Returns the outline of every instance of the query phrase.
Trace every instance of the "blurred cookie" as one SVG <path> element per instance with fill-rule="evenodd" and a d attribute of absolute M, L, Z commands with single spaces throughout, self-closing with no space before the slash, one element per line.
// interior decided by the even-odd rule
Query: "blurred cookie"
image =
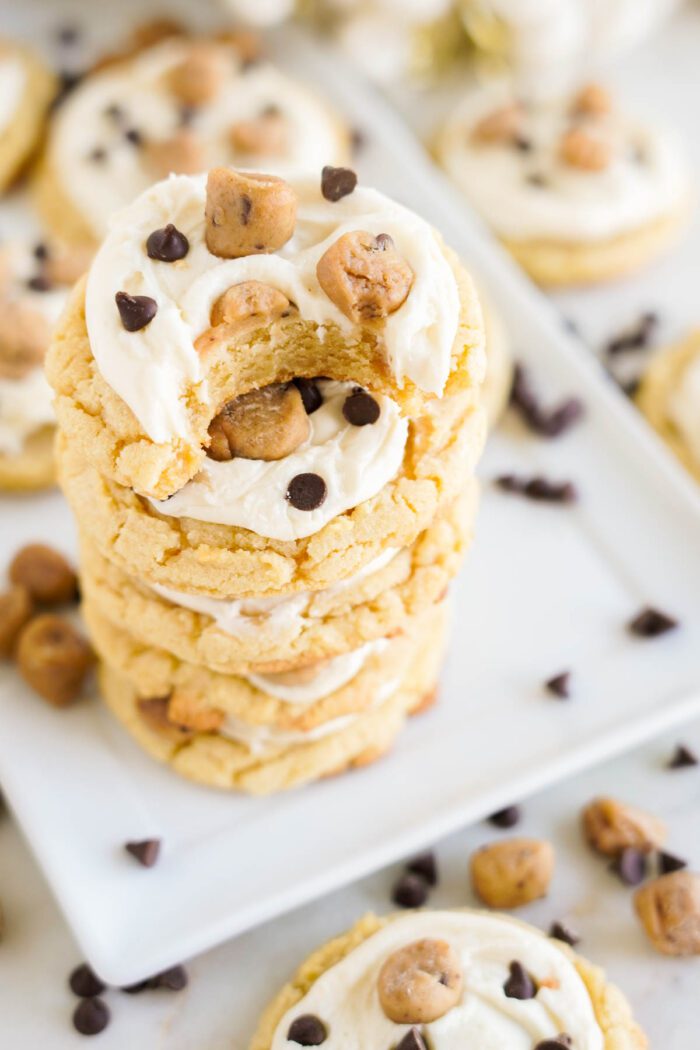
<path fill-rule="evenodd" d="M 57 89 L 56 79 L 30 49 L 25 46 L 3 37 L 0 41 L 0 192 L 5 190 L 18 175 L 40 143 L 49 107 Z"/>
<path fill-rule="evenodd" d="M 695 330 L 678 344 L 661 350 L 654 356 L 642 379 L 636 395 L 637 403 L 647 418 L 678 458 L 696 478 L 700 481 L 700 330 Z"/>

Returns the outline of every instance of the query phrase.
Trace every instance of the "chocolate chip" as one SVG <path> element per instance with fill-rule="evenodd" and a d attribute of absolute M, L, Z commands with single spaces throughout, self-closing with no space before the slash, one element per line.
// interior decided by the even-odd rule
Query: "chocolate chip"
<path fill-rule="evenodd" d="M 659 851 L 657 857 L 659 875 L 667 874 L 684 869 L 688 866 L 688 862 L 683 859 L 664 851 Z"/>
<path fill-rule="evenodd" d="M 125 993 L 130 995 L 137 994 L 149 989 L 150 985 L 148 979 L 126 986 L 121 987 L 120 990 Z"/>
<path fill-rule="evenodd" d="M 183 990 L 188 984 L 188 975 L 183 965 L 177 965 L 160 973 L 147 981 L 148 988 L 159 989 L 164 989 L 177 992 Z"/>
<path fill-rule="evenodd" d="M 540 476 L 529 479 L 510 474 L 501 476 L 496 479 L 496 483 L 502 490 L 522 495 L 531 500 L 560 503 L 571 503 L 576 501 L 578 497 L 577 491 L 572 482 L 553 482 Z"/>
<path fill-rule="evenodd" d="M 322 505 L 327 495 L 327 487 L 325 481 L 316 473 L 301 473 L 292 478 L 287 489 L 286 498 L 296 509 L 303 511 L 313 511 Z"/>
<path fill-rule="evenodd" d="M 396 1046 L 394 1050 L 427 1050 L 427 1045 L 419 1029 L 414 1026 L 406 1033 Z"/>
<path fill-rule="evenodd" d="M 46 261 L 48 258 L 50 253 L 47 245 L 43 242 L 38 242 L 34 247 L 32 253 L 35 259 L 42 262 Z"/>
<path fill-rule="evenodd" d="M 34 291 L 43 293 L 51 290 L 52 286 L 51 282 L 44 274 L 38 274 L 31 278 L 27 282 L 27 287 Z"/>
<path fill-rule="evenodd" d="M 68 47 L 74 45 L 79 40 L 81 33 L 79 27 L 74 25 L 66 25 L 57 27 L 56 34 L 56 39 L 60 45 Z"/>
<path fill-rule="evenodd" d="M 110 1013 L 105 1003 L 100 998 L 86 998 L 79 1003 L 73 1014 L 73 1025 L 79 1033 L 88 1036 L 97 1035 L 106 1028 L 110 1020 Z"/>
<path fill-rule="evenodd" d="M 570 694 L 570 683 L 571 673 L 567 671 L 559 674 L 549 679 L 545 684 L 546 689 L 555 696 L 561 699 L 569 698 Z"/>
<path fill-rule="evenodd" d="M 580 936 L 569 927 L 561 921 L 554 920 L 549 929 L 549 936 L 557 939 L 567 944 L 572 947 L 576 946 L 581 940 Z"/>
<path fill-rule="evenodd" d="M 528 1000 L 534 998 L 537 993 L 537 987 L 535 983 L 519 961 L 515 960 L 509 964 L 510 975 L 503 986 L 504 993 L 508 998 L 512 998 L 520 1000 Z"/>
<path fill-rule="evenodd" d="M 322 169 L 321 184 L 321 191 L 324 199 L 335 203 L 353 192 L 357 184 L 357 174 L 349 168 L 326 166 Z"/>
<path fill-rule="evenodd" d="M 364 149 L 367 144 L 367 135 L 360 129 L 356 127 L 351 129 L 351 148 L 353 155 L 356 155 Z"/>
<path fill-rule="evenodd" d="M 668 769 L 677 769 L 697 766 L 699 761 L 697 755 L 689 748 L 683 744 L 678 744 L 668 763 Z"/>
<path fill-rule="evenodd" d="M 391 898 L 394 904 L 403 908 L 417 908 L 426 903 L 428 896 L 428 887 L 424 878 L 416 874 L 408 873 L 401 876 L 393 888 Z"/>
<path fill-rule="evenodd" d="M 541 189 L 546 188 L 548 184 L 547 178 L 542 173 L 534 172 L 526 175 L 526 182 L 533 187 Z"/>
<path fill-rule="evenodd" d="M 610 340 L 605 347 L 605 353 L 609 356 L 614 356 L 625 351 L 643 349 L 648 347 L 659 323 L 659 316 L 654 312 L 645 312 L 634 325 Z"/>
<path fill-rule="evenodd" d="M 92 149 L 87 156 L 88 160 L 95 163 L 101 163 L 105 161 L 107 157 L 107 152 L 105 148 L 99 146 Z"/>
<path fill-rule="evenodd" d="M 518 363 L 515 367 L 510 399 L 511 403 L 528 427 L 540 436 L 552 438 L 560 436 L 570 429 L 583 415 L 584 411 L 583 403 L 578 398 L 572 397 L 565 400 L 556 407 L 549 409 L 543 408 L 531 383 L 530 376 L 522 364 Z"/>
<path fill-rule="evenodd" d="M 58 77 L 59 87 L 50 105 L 50 112 L 56 110 L 65 100 L 68 96 L 83 79 L 83 74 L 73 71 L 64 71 L 59 72 Z"/>
<path fill-rule="evenodd" d="M 149 868 L 154 866 L 158 860 L 161 843 L 161 839 L 149 839 L 145 840 L 129 842 L 125 844 L 125 849 L 142 865 Z"/>
<path fill-rule="evenodd" d="M 647 873 L 647 854 L 634 847 L 625 847 L 611 865 L 610 870 L 617 874 L 623 883 L 630 886 L 635 886 L 643 881 Z"/>
<path fill-rule="evenodd" d="M 516 135 L 512 141 L 515 148 L 519 151 L 525 153 L 531 152 L 533 148 L 533 144 L 531 140 L 524 136 L 520 135 Z"/>
<path fill-rule="evenodd" d="M 240 199 L 240 216 L 242 225 L 247 225 L 249 221 L 252 208 L 252 200 L 247 194 L 241 194 Z"/>
<path fill-rule="evenodd" d="M 377 250 L 385 251 L 393 248 L 394 244 L 393 238 L 388 233 L 380 233 L 375 237 L 375 242 Z"/>
<path fill-rule="evenodd" d="M 153 231 L 148 237 L 146 243 L 146 248 L 148 256 L 153 259 L 170 263 L 185 257 L 189 250 L 189 242 L 186 236 L 171 223 L 164 227 Z"/>
<path fill-rule="evenodd" d="M 511 805 L 500 810 L 492 814 L 488 819 L 491 824 L 502 829 L 507 829 L 512 827 L 519 823 L 522 815 L 520 807 L 516 805 Z"/>
<path fill-rule="evenodd" d="M 317 1017 L 310 1014 L 298 1016 L 291 1024 L 287 1034 L 288 1040 L 303 1046 L 319 1046 L 327 1039 L 327 1029 L 323 1022 Z"/>
<path fill-rule="evenodd" d="M 115 300 L 124 328 L 130 332 L 139 331 L 148 325 L 156 315 L 158 308 L 157 302 L 152 297 L 139 295 L 133 296 L 120 290 L 115 296 Z"/>
<path fill-rule="evenodd" d="M 351 425 L 360 427 L 376 423 L 380 415 L 380 407 L 377 401 L 366 391 L 361 388 L 356 388 L 345 400 L 342 411 L 345 418 Z"/>
<path fill-rule="evenodd" d="M 139 149 L 143 145 L 144 139 L 142 134 L 139 129 L 133 127 L 128 129 L 123 133 L 126 140 Z"/>
<path fill-rule="evenodd" d="M 652 607 L 646 607 L 640 611 L 636 617 L 628 625 L 630 632 L 640 637 L 651 638 L 662 635 L 678 627 L 678 621 L 666 613 Z"/>
<path fill-rule="evenodd" d="M 432 851 L 426 851 L 410 860 L 406 865 L 407 871 L 421 877 L 428 885 L 433 887 L 437 885 L 438 879 L 438 872 L 436 856 Z"/>
<path fill-rule="evenodd" d="M 320 408 L 323 403 L 323 397 L 319 388 L 313 379 L 301 378 L 295 378 L 294 383 L 299 391 L 307 415 L 311 415 Z"/>
<path fill-rule="evenodd" d="M 194 121 L 198 111 L 196 106 L 184 104 L 179 107 L 178 114 L 178 122 L 180 127 L 190 127 Z"/>
<path fill-rule="evenodd" d="M 116 124 L 120 124 L 124 121 L 126 114 L 123 108 L 116 103 L 111 103 L 103 110 L 104 116 Z"/>
<path fill-rule="evenodd" d="M 81 964 L 73 970 L 69 977 L 69 986 L 72 992 L 77 996 L 81 998 L 92 998 L 101 994 L 106 988 L 105 984 L 101 981 L 90 967 L 86 964 Z"/>
<path fill-rule="evenodd" d="M 561 1033 L 554 1038 L 542 1040 L 535 1045 L 534 1050 L 562 1050 L 562 1048 L 568 1050 L 574 1046 L 571 1037 L 565 1033 Z"/>

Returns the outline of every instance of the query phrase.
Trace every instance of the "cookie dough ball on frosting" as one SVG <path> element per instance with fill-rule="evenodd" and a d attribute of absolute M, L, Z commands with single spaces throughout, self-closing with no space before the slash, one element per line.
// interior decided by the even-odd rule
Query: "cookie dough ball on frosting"
<path fill-rule="evenodd" d="M 28 48 L 6 38 L 0 38 L 0 191 L 5 190 L 20 172 L 39 144 L 51 102 L 55 94 L 57 86 L 55 78 Z"/>
<path fill-rule="evenodd" d="M 700 482 L 700 330 L 695 330 L 676 345 L 661 350 L 655 355 L 642 380 L 636 396 L 637 403 L 647 418 L 682 463 Z"/>
<path fill-rule="evenodd" d="M 561 943 L 516 920 L 481 911 L 417 911 L 381 919 L 369 914 L 346 933 L 315 951 L 265 1011 L 249 1050 L 288 1050 L 299 1045 L 318 1045 L 334 1050 L 347 1046 L 347 1032 L 357 1046 L 416 1048 L 431 1046 L 444 1050 L 477 1044 L 511 1050 L 553 1050 L 557 1046 L 588 1050 L 643 1050 L 648 1045 L 620 991 L 606 981 L 605 974 Z M 515 965 L 529 977 L 526 990 L 514 994 L 510 976 Z"/>
<path fill-rule="evenodd" d="M 251 61 L 248 36 L 233 33 L 213 39 L 195 39 L 172 35 L 153 46 L 116 60 L 86 78 L 55 113 L 43 159 L 35 181 L 36 199 L 47 225 L 66 240 L 97 245 L 108 231 L 110 216 L 142 193 L 150 184 L 172 172 L 192 174 L 221 164 L 282 173 L 289 170 L 313 168 L 345 161 L 349 152 L 349 135 L 340 118 L 311 92 L 266 61 Z"/>
<path fill-rule="evenodd" d="M 566 95 L 530 103 L 515 99 L 508 84 L 496 82 L 467 94 L 441 132 L 435 145 L 441 163 L 518 261 L 542 285 L 571 285 L 615 278 L 637 268 L 662 251 L 676 235 L 687 214 L 690 191 L 688 168 L 678 145 L 671 135 L 631 119 L 619 111 L 615 101 L 604 87 L 592 83 Z"/>

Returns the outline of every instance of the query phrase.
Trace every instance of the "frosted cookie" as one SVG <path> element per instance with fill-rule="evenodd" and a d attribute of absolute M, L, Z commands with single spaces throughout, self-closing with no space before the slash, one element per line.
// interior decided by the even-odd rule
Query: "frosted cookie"
<path fill-rule="evenodd" d="M 355 186 L 354 174 L 344 169 L 281 180 L 218 168 L 204 176 L 176 176 L 154 186 L 117 217 L 94 262 L 86 285 L 78 286 L 55 336 L 46 371 L 57 394 L 56 412 L 68 439 L 101 473 L 146 495 L 162 499 L 178 491 L 200 470 L 209 486 L 215 475 L 229 477 L 239 490 L 268 469 L 239 456 L 224 467 L 218 462 L 228 451 L 214 443 L 237 397 L 271 385 L 322 376 L 363 386 L 387 408 L 374 435 L 383 434 L 390 419 L 392 447 L 398 446 L 404 415 L 420 413 L 429 401 L 443 395 L 477 389 L 485 371 L 481 311 L 468 275 L 426 221 L 372 189 Z M 261 461 L 283 451 L 275 449 L 256 453 Z"/>
<path fill-rule="evenodd" d="M 357 572 L 326 589 L 277 595 L 268 598 L 224 600 L 193 595 L 157 585 L 152 587 L 128 575 L 104 557 L 90 541 L 83 542 L 81 553 L 81 591 L 105 619 L 116 625 L 138 624 L 138 638 L 145 645 L 164 649 L 180 659 L 225 674 L 281 671 L 337 655 L 405 629 L 409 621 L 440 599 L 459 568 L 472 535 L 477 500 L 476 483 L 472 482 L 467 491 L 442 513 L 409 549 L 388 548 Z"/>
<path fill-rule="evenodd" d="M 518 261 L 534 279 L 545 285 L 570 285 L 618 277 L 644 264 L 669 245 L 687 216 L 690 193 L 689 171 L 677 143 L 669 134 L 633 120 L 619 112 L 605 88 L 591 83 L 573 94 L 535 103 L 516 100 L 507 84 L 497 81 L 466 95 L 441 132 L 436 148 L 441 163 Z"/>
<path fill-rule="evenodd" d="M 174 36 L 87 76 L 58 109 L 52 121 L 48 143 L 35 184 L 37 203 L 47 225 L 66 241 L 97 245 L 108 232 L 110 216 L 132 201 L 150 185 L 171 173 L 192 174 L 219 164 L 281 172 L 344 162 L 349 154 L 349 134 L 339 117 L 316 95 L 266 61 L 251 61 L 243 36 L 228 39 L 194 39 Z"/>
<path fill-rule="evenodd" d="M 642 1050 L 648 1045 L 621 992 L 607 981 L 604 973 L 561 943 L 510 917 L 465 909 L 457 911 L 421 911 L 381 918 L 367 914 L 352 929 L 314 952 L 266 1009 L 249 1050 L 289 1050 L 300 1045 L 319 1045 L 336 1050 L 348 1044 L 416 1050 L 469 1046 L 519 1050 Z"/>
<path fill-rule="evenodd" d="M 485 339 L 487 362 L 486 375 L 482 388 L 482 402 L 487 415 L 489 429 L 493 429 L 498 422 L 508 402 L 513 380 L 514 365 L 508 332 L 502 318 L 489 301 L 480 295 L 484 317 Z"/>
<path fill-rule="evenodd" d="M 104 662 L 100 669 L 100 685 L 106 704 L 145 750 L 184 777 L 213 786 L 263 795 L 283 790 L 374 761 L 389 749 L 408 715 L 426 709 L 433 701 L 445 643 L 445 619 L 440 606 L 409 644 L 397 638 L 387 644 L 402 649 L 392 677 L 383 676 L 368 693 L 349 682 L 337 691 L 356 698 L 362 707 L 312 725 L 310 712 L 325 701 L 312 701 L 306 719 L 284 720 L 282 725 L 255 725 L 231 715 L 201 723 L 200 728 L 185 728 L 170 717 L 182 718 L 188 705 L 176 696 L 140 696 L 129 677 Z M 298 705 L 300 692 L 310 687 L 297 672 L 295 683 L 290 676 L 268 676 L 254 681 L 265 689 L 250 690 L 249 714 L 264 719 L 260 712 Z M 221 676 L 210 676 L 206 686 L 221 685 L 216 702 L 231 701 L 236 689 L 241 697 L 241 683 Z M 365 658 L 368 666 L 358 672 L 369 684 L 372 664 L 387 658 L 388 646 L 383 654 L 377 654 L 377 643 L 369 643 L 373 648 Z M 348 673 L 348 657 L 341 657 L 342 667 L 331 667 L 331 673 Z M 278 696 L 269 695 L 274 687 Z"/>
<path fill-rule="evenodd" d="M 700 481 L 700 330 L 696 330 L 680 343 L 662 350 L 655 355 L 643 377 L 636 396 L 637 403 L 647 418 L 679 459 L 696 478 Z"/>
<path fill-rule="evenodd" d="M 44 128 L 48 110 L 56 90 L 55 78 L 29 49 L 7 38 L 0 38 L 0 192 L 5 190 L 21 171 L 37 147 Z"/>

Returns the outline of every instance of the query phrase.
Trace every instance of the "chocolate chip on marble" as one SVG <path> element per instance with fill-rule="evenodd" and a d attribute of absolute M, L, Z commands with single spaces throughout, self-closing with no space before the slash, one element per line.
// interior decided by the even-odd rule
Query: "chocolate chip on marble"
<path fill-rule="evenodd" d="M 574 948 L 581 940 L 580 936 L 566 924 L 558 920 L 554 920 L 550 926 L 549 931 L 549 936 L 565 943 Z"/>
<path fill-rule="evenodd" d="M 303 511 L 313 511 L 322 505 L 327 495 L 327 487 L 325 481 L 317 474 L 308 472 L 296 475 L 289 483 L 286 494 L 286 498 L 294 508 Z"/>
<path fill-rule="evenodd" d="M 421 907 L 428 899 L 428 887 L 425 879 L 416 874 L 408 873 L 401 876 L 393 887 L 391 899 L 397 906 L 409 909 Z"/>
<path fill-rule="evenodd" d="M 427 1050 L 427 1045 L 420 1030 L 414 1025 L 402 1038 L 396 1046 L 394 1050 Z"/>
<path fill-rule="evenodd" d="M 73 1013 L 73 1025 L 80 1034 L 88 1036 L 97 1035 L 106 1028 L 110 1020 L 110 1012 L 103 1000 L 95 997 L 82 999 Z"/>
<path fill-rule="evenodd" d="M 342 411 L 344 417 L 351 425 L 359 427 L 375 424 L 380 416 L 380 407 L 377 401 L 366 391 L 361 388 L 356 388 L 345 400 Z"/>
<path fill-rule="evenodd" d="M 529 479 L 510 474 L 501 476 L 496 479 L 496 485 L 504 491 L 522 495 L 530 499 L 537 501 L 557 503 L 574 503 L 579 496 L 573 483 L 569 481 L 555 482 L 541 476 L 537 476 Z"/>
<path fill-rule="evenodd" d="M 660 875 L 668 874 L 685 868 L 689 865 L 687 861 L 677 856 L 664 851 L 659 851 L 657 858 L 658 871 Z"/>
<path fill-rule="evenodd" d="M 545 688 L 552 694 L 560 699 L 566 699 L 570 697 L 570 686 L 571 672 L 567 671 L 558 674 L 546 681 Z"/>
<path fill-rule="evenodd" d="M 307 1014 L 298 1017 L 291 1023 L 287 1035 L 287 1040 L 303 1046 L 319 1046 L 327 1039 L 327 1029 L 323 1022 L 316 1015 Z"/>
<path fill-rule="evenodd" d="M 438 882 L 438 869 L 436 856 L 433 851 L 426 851 L 411 859 L 406 866 L 407 871 L 424 879 L 427 884 L 432 887 L 436 886 Z"/>
<path fill-rule="evenodd" d="M 665 612 L 649 606 L 641 610 L 628 625 L 629 631 L 636 636 L 647 638 L 653 638 L 664 634 L 678 627 L 678 621 Z"/>
<path fill-rule="evenodd" d="M 143 866 L 149 868 L 154 866 L 158 860 L 161 844 L 161 839 L 147 839 L 142 840 L 127 842 L 125 846 L 126 851 L 130 854 Z"/>
<path fill-rule="evenodd" d="M 518 805 L 510 805 L 492 814 L 488 819 L 491 824 L 502 829 L 508 829 L 518 824 L 523 813 Z"/>
<path fill-rule="evenodd" d="M 170 222 L 165 227 L 154 230 L 148 237 L 146 243 L 146 249 L 149 257 L 156 260 L 170 263 L 184 258 L 189 250 L 189 239 Z"/>
<path fill-rule="evenodd" d="M 311 415 L 320 408 L 323 403 L 323 397 L 317 384 L 313 379 L 303 378 L 295 378 L 294 383 L 299 391 L 307 415 Z"/>
<path fill-rule="evenodd" d="M 514 960 L 509 963 L 509 976 L 503 985 L 503 989 L 506 997 L 521 1000 L 528 1000 L 534 998 L 537 993 L 537 986 L 532 978 L 519 961 Z"/>
<path fill-rule="evenodd" d="M 184 966 L 178 964 L 156 975 L 147 982 L 148 987 L 154 989 L 163 989 L 177 992 L 183 990 L 188 984 L 188 976 Z"/>
<path fill-rule="evenodd" d="M 149 989 L 150 986 L 148 978 L 130 985 L 121 987 L 120 990 L 125 993 L 131 995 L 138 994 Z"/>
<path fill-rule="evenodd" d="M 357 174 L 351 169 L 342 167 L 324 166 L 322 170 L 321 183 L 321 191 L 324 198 L 329 201 L 336 202 L 352 193 L 357 186 Z"/>
<path fill-rule="evenodd" d="M 69 977 L 69 986 L 72 992 L 77 996 L 81 998 L 92 998 L 98 996 L 105 990 L 106 986 L 102 980 L 97 976 L 88 964 L 81 964 L 72 971 Z"/>
<path fill-rule="evenodd" d="M 133 296 L 123 291 L 118 291 L 115 296 L 115 300 L 123 326 L 128 332 L 135 332 L 144 328 L 153 320 L 157 313 L 158 305 L 154 299 L 148 296 L 138 295 Z"/>
<path fill-rule="evenodd" d="M 615 859 L 609 869 L 617 874 L 624 884 L 631 886 L 637 885 L 643 881 L 647 874 L 647 854 L 638 848 L 632 847 L 625 847 Z"/>
<path fill-rule="evenodd" d="M 542 406 L 532 385 L 529 373 L 522 363 L 517 363 L 515 367 L 510 399 L 511 404 L 531 430 L 541 436 L 552 438 L 559 437 L 567 431 L 582 417 L 584 410 L 583 404 L 578 398 L 570 397 L 551 409 L 547 409 Z"/>
<path fill-rule="evenodd" d="M 686 745 L 678 743 L 667 765 L 668 768 L 672 770 L 697 766 L 700 761 L 695 753 Z"/>

